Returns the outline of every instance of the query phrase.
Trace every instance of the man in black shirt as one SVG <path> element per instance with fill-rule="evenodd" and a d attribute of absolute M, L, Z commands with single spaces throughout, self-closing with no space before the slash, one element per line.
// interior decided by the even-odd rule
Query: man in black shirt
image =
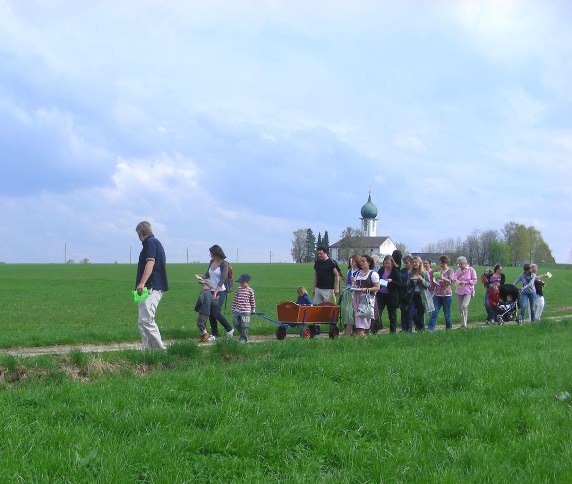
<path fill-rule="evenodd" d="M 334 293 L 337 296 L 339 292 L 339 286 L 340 274 L 337 265 L 328 255 L 328 250 L 324 247 L 321 246 L 317 248 L 318 259 L 314 265 L 314 305 L 324 301 L 332 302 Z"/>

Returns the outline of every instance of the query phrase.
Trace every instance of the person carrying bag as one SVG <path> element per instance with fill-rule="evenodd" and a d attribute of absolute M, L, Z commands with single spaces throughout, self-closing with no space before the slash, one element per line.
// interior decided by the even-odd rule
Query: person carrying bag
<path fill-rule="evenodd" d="M 368 255 L 362 255 L 360 258 L 360 264 L 361 270 L 354 279 L 352 277 L 352 291 L 354 291 L 355 329 L 356 336 L 365 336 L 365 332 L 371 328 L 371 320 L 374 315 L 375 294 L 380 290 L 379 274 L 373 270 L 374 262 L 372 257 Z"/>

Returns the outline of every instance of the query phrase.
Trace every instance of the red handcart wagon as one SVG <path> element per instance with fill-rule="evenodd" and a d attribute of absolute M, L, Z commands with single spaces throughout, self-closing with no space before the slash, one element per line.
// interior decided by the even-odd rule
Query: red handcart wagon
<path fill-rule="evenodd" d="M 293 302 L 284 302 L 277 305 L 277 320 L 268 317 L 262 313 L 254 313 L 257 315 L 278 325 L 276 332 L 277 339 L 282 340 L 286 337 L 288 330 L 292 329 L 303 338 L 312 338 L 320 333 L 320 325 L 329 325 L 328 335 L 332 339 L 336 338 L 339 334 L 339 329 L 337 325 L 340 312 L 340 306 L 329 302 L 323 302 L 315 306 L 303 305 L 299 305 Z"/>

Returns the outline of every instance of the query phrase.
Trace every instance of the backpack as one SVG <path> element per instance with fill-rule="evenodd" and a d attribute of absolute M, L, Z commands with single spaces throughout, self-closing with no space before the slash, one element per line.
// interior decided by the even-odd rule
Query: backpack
<path fill-rule="evenodd" d="M 334 267 L 342 279 L 344 278 L 344 276 L 339 266 L 337 261 L 335 259 L 331 259 L 333 263 Z"/>
<path fill-rule="evenodd" d="M 228 268 L 227 279 L 225 284 L 226 290 L 228 293 L 232 292 L 233 286 L 234 285 L 233 272 L 232 267 L 230 263 L 228 263 Z"/>

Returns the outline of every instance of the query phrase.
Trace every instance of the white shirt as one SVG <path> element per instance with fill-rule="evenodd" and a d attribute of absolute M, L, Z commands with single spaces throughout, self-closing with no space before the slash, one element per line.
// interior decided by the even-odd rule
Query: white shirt
<path fill-rule="evenodd" d="M 208 271 L 210 280 L 212 285 L 211 292 L 214 292 L 218 285 L 220 281 L 221 277 L 221 271 L 220 266 L 213 270 L 210 267 Z M 221 290 L 225 292 L 226 288 L 225 285 L 223 283 Z"/>
<path fill-rule="evenodd" d="M 378 273 L 370 270 L 366 276 L 365 277 L 361 276 L 361 271 L 355 278 L 356 282 L 358 281 L 362 281 L 367 280 L 371 272 L 371 281 L 374 286 L 378 284 L 379 284 L 380 278 Z M 360 284 L 356 284 L 357 287 L 361 287 Z"/>

